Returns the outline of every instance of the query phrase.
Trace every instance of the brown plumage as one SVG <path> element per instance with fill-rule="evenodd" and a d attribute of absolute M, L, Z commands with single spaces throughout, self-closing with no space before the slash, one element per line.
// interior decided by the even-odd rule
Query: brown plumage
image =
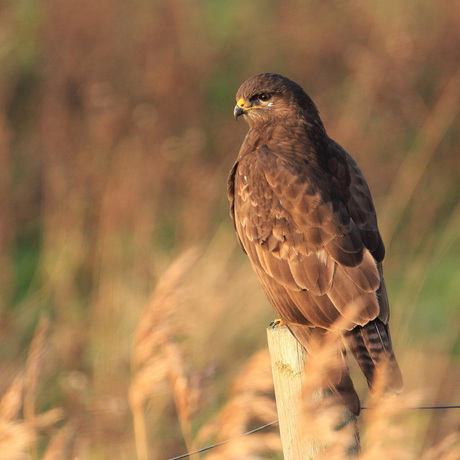
<path fill-rule="evenodd" d="M 240 244 L 249 257 L 259 280 L 274 309 L 309 354 L 328 343 L 335 347 L 337 357 L 324 373 L 324 384 L 334 391 L 354 413 L 359 414 L 360 404 L 349 375 L 345 357 L 345 342 L 351 350 L 365 375 L 371 390 L 378 376 L 386 393 L 396 393 L 402 390 L 402 377 L 393 352 L 388 325 L 389 307 L 381 264 L 385 253 L 370 192 L 362 173 L 350 155 L 327 135 L 316 106 L 300 86 L 285 77 L 275 74 L 262 74 L 251 78 L 242 84 L 236 95 L 235 117 L 243 115 L 250 128 L 229 177 L 228 192 L 230 211 Z"/>

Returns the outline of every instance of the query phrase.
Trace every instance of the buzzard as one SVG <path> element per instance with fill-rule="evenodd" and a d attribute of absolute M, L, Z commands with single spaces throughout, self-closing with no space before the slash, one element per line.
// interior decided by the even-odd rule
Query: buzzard
<path fill-rule="evenodd" d="M 399 393 L 402 389 L 402 377 L 393 352 L 388 323 L 389 307 L 382 268 L 385 250 L 378 228 L 376 214 L 368 186 L 361 171 L 351 156 L 337 143 L 328 137 L 315 104 L 299 85 L 278 74 L 267 73 L 251 77 L 241 85 L 236 96 L 235 119 L 242 115 L 250 127 L 229 176 L 228 189 L 231 215 L 240 245 L 249 257 L 253 268 L 276 313 L 308 353 L 313 354 L 327 343 L 334 347 L 333 362 L 324 372 L 324 386 L 330 388 L 354 414 L 359 414 L 360 403 L 351 379 L 346 361 L 346 346 L 351 350 L 363 372 L 372 391 L 378 384 L 386 394 Z"/>

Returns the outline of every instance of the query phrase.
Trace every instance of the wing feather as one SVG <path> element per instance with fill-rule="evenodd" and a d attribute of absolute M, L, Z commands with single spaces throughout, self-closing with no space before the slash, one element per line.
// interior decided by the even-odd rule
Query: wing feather
<path fill-rule="evenodd" d="M 301 154 L 287 159 L 280 153 L 265 146 L 260 147 L 251 155 L 240 155 L 237 165 L 232 169 L 229 191 L 233 216 L 240 243 L 248 254 L 261 282 L 275 309 L 286 316 L 291 309 L 296 311 L 290 316 L 301 317 L 309 324 L 325 328 L 350 330 L 355 326 L 364 324 L 378 316 L 380 311 L 378 298 L 387 299 L 381 284 L 382 273 L 374 258 L 374 253 L 380 254 L 383 246 L 378 230 L 374 210 L 366 184 L 358 167 L 343 150 L 337 150 L 337 155 L 342 155 L 340 175 L 333 180 L 343 182 L 342 186 L 352 189 L 350 204 L 333 188 L 338 186 L 322 175 L 317 165 L 310 165 Z M 343 162 L 350 166 L 350 176 L 344 173 Z"/>

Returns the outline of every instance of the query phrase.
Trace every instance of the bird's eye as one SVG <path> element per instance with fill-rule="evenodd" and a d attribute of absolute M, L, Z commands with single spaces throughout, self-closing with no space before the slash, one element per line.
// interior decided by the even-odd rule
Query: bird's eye
<path fill-rule="evenodd" d="M 263 93 L 258 96 L 258 99 L 263 102 L 267 102 L 271 97 L 271 95 L 266 93 Z"/>

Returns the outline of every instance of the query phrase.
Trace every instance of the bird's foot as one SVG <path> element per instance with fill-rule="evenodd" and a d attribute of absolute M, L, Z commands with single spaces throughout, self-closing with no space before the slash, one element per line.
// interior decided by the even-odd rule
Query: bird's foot
<path fill-rule="evenodd" d="M 284 326 L 282 325 L 286 325 L 285 324 L 281 319 L 277 318 L 270 323 L 270 327 L 274 328 Z"/>

